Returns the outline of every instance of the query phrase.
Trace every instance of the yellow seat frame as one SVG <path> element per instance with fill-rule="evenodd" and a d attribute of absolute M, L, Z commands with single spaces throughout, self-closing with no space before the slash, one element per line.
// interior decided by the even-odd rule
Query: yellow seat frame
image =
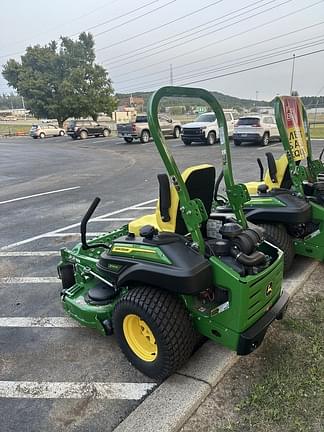
<path fill-rule="evenodd" d="M 265 176 L 263 181 L 258 181 L 260 182 L 254 181 L 245 183 L 250 195 L 256 195 L 258 192 L 258 187 L 263 184 L 266 184 L 270 190 L 282 187 L 283 180 L 288 166 L 288 160 L 286 154 L 283 154 L 280 158 L 275 161 L 276 163 L 277 173 L 276 171 L 277 182 L 272 181 L 270 176 L 269 169 L 267 169 Z"/>
<path fill-rule="evenodd" d="M 130 222 L 128 226 L 129 232 L 139 235 L 140 228 L 146 225 L 150 225 L 156 228 L 159 232 L 163 231 L 170 232 L 175 232 L 176 228 L 176 224 L 179 204 L 179 196 L 173 184 L 170 188 L 171 200 L 171 205 L 169 209 L 169 213 L 170 219 L 168 222 L 164 222 L 161 217 L 160 211 L 159 200 L 158 200 L 156 208 L 155 213 L 143 216 Z M 212 167 L 212 165 L 206 164 L 202 164 L 200 165 L 192 166 L 185 169 L 181 175 L 183 180 L 185 183 L 193 172 L 196 171 Z"/>

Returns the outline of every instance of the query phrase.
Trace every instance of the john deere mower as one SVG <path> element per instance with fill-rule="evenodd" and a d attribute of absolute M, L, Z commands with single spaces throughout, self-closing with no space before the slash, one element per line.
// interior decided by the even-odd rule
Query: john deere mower
<path fill-rule="evenodd" d="M 260 170 L 260 180 L 252 182 L 246 183 L 250 195 L 257 194 L 260 185 L 262 190 L 266 184 L 267 190 L 278 189 L 276 188 L 292 189 L 297 192 L 301 191 L 307 198 L 320 204 L 324 204 L 324 166 L 322 162 L 323 149 L 319 158 L 314 160 L 312 150 L 309 124 L 306 111 L 299 97 L 287 96 L 276 98 L 275 105 L 276 119 L 282 142 L 285 151 L 280 158 L 276 160 L 271 152 L 266 153 L 267 165 L 267 170 L 263 178 L 264 170 L 261 160 L 257 159 Z"/>
<path fill-rule="evenodd" d="M 263 171 L 262 164 L 258 161 L 260 167 L 262 181 L 246 183 L 252 199 L 244 205 L 244 210 L 247 220 L 260 226 L 265 229 L 267 239 L 284 251 L 285 271 L 289 270 L 293 262 L 294 255 L 297 254 L 314 258 L 318 260 L 324 260 L 324 182 L 320 180 L 320 174 L 324 171 L 322 162 L 318 159 L 313 161 L 306 112 L 297 96 L 276 97 L 275 106 L 276 119 L 285 153 L 276 162 L 270 152 L 266 154 L 268 162 L 268 170 L 263 181 Z M 216 202 L 222 206 L 216 206 L 217 211 L 228 211 L 228 203 L 224 203 L 223 199 L 216 198 Z M 300 162 L 307 160 L 306 167 Z M 219 181 L 215 183 L 219 185 Z"/>
<path fill-rule="evenodd" d="M 159 380 L 171 374 L 189 358 L 200 334 L 243 355 L 248 354 L 260 345 L 270 324 L 276 319 L 281 319 L 287 306 L 288 296 L 282 290 L 283 257 L 281 250 L 264 240 L 261 228 L 248 227 L 242 205 L 250 199 L 245 185 L 233 184 L 226 120 L 219 104 L 210 93 L 202 89 L 166 87 L 157 91 L 149 101 L 148 114 L 150 130 L 167 172 L 159 176 L 160 196 L 157 213 L 145 219 L 142 224 L 135 222 L 88 241 L 86 235 L 87 223 L 99 203 L 99 197 L 94 200 L 81 222 L 81 243 L 76 245 L 72 250 L 62 249 L 58 270 L 62 283 L 61 300 L 67 313 L 85 326 L 96 329 L 103 335 L 110 335 L 114 333 L 120 347 L 130 362 L 145 374 Z M 220 214 L 213 218 L 220 225 L 215 239 L 207 236 L 207 225 L 212 205 L 215 181 L 215 168 L 207 164 L 190 167 L 181 175 L 175 162 L 167 147 L 158 123 L 158 105 L 163 96 L 199 97 L 208 103 L 214 111 L 218 120 L 227 192 L 233 211 L 232 215 Z"/>

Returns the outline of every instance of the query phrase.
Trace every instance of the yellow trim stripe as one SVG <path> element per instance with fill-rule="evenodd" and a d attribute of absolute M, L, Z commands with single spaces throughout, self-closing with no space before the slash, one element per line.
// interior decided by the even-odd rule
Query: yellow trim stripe
<path fill-rule="evenodd" d="M 112 252 L 130 253 L 135 252 L 140 252 L 153 254 L 157 253 L 154 250 L 148 249 L 137 248 L 129 247 L 114 246 L 112 249 Z"/>

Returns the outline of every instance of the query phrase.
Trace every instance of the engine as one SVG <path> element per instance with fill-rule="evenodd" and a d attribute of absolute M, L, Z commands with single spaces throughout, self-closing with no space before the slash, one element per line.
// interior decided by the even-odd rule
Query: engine
<path fill-rule="evenodd" d="M 240 225 L 234 222 L 229 222 L 223 224 L 219 230 L 220 238 L 209 240 L 206 243 L 208 256 L 216 256 L 222 261 L 242 276 L 256 274 L 262 271 L 270 265 L 270 257 L 257 249 L 260 244 L 264 241 L 264 233 L 262 228 L 255 226 L 252 228 L 243 229 Z"/>

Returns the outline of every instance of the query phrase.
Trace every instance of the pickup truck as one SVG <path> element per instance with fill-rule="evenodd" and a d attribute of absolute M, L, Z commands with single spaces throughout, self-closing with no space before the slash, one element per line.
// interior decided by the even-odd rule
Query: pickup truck
<path fill-rule="evenodd" d="M 126 143 L 131 143 L 135 139 L 139 139 L 143 143 L 147 143 L 151 136 L 149 129 L 148 120 L 146 114 L 137 115 L 135 121 L 131 123 L 117 124 L 117 132 L 118 136 L 124 139 Z M 163 134 L 172 136 L 175 138 L 179 138 L 181 133 L 181 124 L 163 115 L 159 115 L 159 123 Z"/>
<path fill-rule="evenodd" d="M 219 141 L 219 131 L 218 126 L 214 112 L 208 112 L 198 116 L 198 117 L 194 122 L 183 125 L 182 128 L 181 139 L 185 145 L 189 145 L 193 142 L 198 142 L 211 145 L 215 144 L 218 139 Z M 224 111 L 225 117 L 227 122 L 228 132 L 229 136 L 232 136 L 234 132 L 234 128 L 235 120 L 232 111 Z"/>

